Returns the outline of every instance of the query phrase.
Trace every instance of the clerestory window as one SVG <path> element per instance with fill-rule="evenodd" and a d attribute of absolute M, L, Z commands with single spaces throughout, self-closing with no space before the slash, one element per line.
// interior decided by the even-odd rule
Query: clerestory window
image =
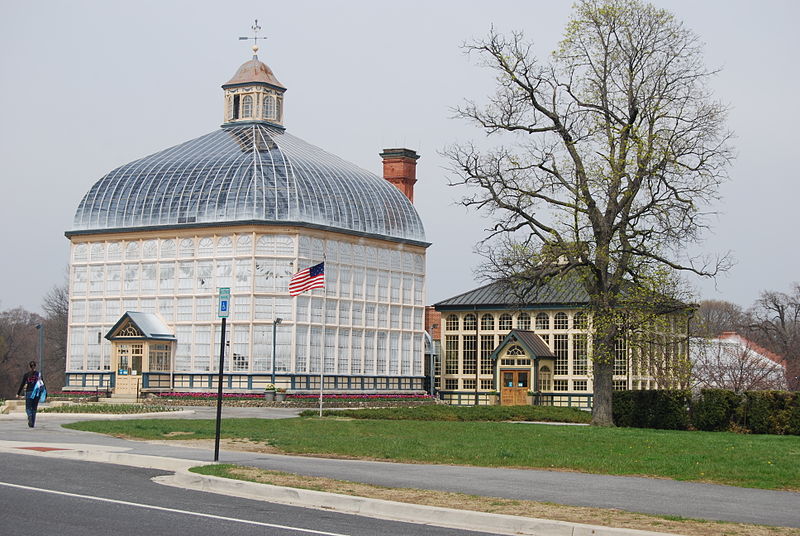
<path fill-rule="evenodd" d="M 242 107 L 241 114 L 242 118 L 248 118 L 252 117 L 253 101 L 251 96 L 247 95 L 242 98 Z"/>
<path fill-rule="evenodd" d="M 275 106 L 275 98 L 270 95 L 264 97 L 263 102 L 263 119 L 274 120 L 276 113 Z"/>

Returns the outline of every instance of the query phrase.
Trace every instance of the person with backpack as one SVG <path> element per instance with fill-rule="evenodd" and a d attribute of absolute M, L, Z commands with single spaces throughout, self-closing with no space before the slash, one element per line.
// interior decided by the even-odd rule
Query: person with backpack
<path fill-rule="evenodd" d="M 36 370 L 37 366 L 36 361 L 29 361 L 30 371 L 25 373 L 22 378 L 17 396 L 25 396 L 26 406 L 26 413 L 28 417 L 28 426 L 32 428 L 35 426 L 36 415 L 43 385 L 40 372 Z"/>

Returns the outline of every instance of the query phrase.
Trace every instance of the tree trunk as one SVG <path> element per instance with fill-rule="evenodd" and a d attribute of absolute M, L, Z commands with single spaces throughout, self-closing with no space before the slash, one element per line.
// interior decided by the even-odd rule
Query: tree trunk
<path fill-rule="evenodd" d="M 613 371 L 614 365 L 613 360 L 602 359 L 593 362 L 593 379 L 594 385 L 593 394 L 592 425 L 609 427 L 614 426 L 612 413 L 613 407 L 612 399 L 613 389 Z"/>
<path fill-rule="evenodd" d="M 596 308 L 596 312 L 593 318 L 594 334 L 592 363 L 593 373 L 593 395 L 592 426 L 598 426 L 613 427 L 613 376 L 616 353 L 615 344 L 618 334 L 617 324 L 613 311 L 613 307 L 607 306 Z"/>
<path fill-rule="evenodd" d="M 791 360 L 787 360 L 786 365 L 786 377 L 787 381 L 788 389 L 792 391 L 796 391 L 800 390 L 800 360 L 795 359 Z"/>

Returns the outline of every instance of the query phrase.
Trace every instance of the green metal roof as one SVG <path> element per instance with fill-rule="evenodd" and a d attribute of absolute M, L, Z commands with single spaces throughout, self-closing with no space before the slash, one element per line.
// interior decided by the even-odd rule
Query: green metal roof
<path fill-rule="evenodd" d="M 479 308 L 483 309 L 494 308 L 504 309 L 513 308 L 541 308 L 546 306 L 553 307 L 576 307 L 585 306 L 589 301 L 589 296 L 578 274 L 567 274 L 562 276 L 552 278 L 540 285 L 528 291 L 522 300 L 514 292 L 507 283 L 502 281 L 494 282 L 434 304 L 436 310 L 453 310 Z"/>
<path fill-rule="evenodd" d="M 510 341 L 514 341 L 520 344 L 530 357 L 535 358 L 547 357 L 548 358 L 554 358 L 555 356 L 541 337 L 532 331 L 512 330 L 500 343 L 491 355 L 491 359 L 496 360 L 499 356 L 499 352 L 508 345 Z"/>

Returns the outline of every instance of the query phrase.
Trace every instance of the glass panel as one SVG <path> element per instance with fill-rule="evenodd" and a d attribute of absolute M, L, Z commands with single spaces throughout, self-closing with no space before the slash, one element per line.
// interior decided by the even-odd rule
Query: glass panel
<path fill-rule="evenodd" d="M 527 372 L 521 371 L 517 373 L 517 387 L 520 388 L 527 388 L 529 384 L 528 383 L 528 378 L 529 376 Z"/>
<path fill-rule="evenodd" d="M 506 387 L 514 387 L 514 373 L 512 372 L 504 372 L 503 375 L 503 385 Z"/>
<path fill-rule="evenodd" d="M 425 235 L 421 221 L 414 207 L 400 191 L 386 180 L 325 152 L 277 128 L 267 125 L 240 125 L 219 130 L 122 166 L 99 180 L 83 198 L 76 213 L 73 230 L 95 230 L 205 222 L 209 223 L 238 221 L 303 222 L 362 233 L 425 242 Z M 254 113 L 254 107 L 249 96 L 242 98 L 242 113 Z M 396 255 L 395 269 L 407 270 L 408 260 Z M 418 274 L 425 259 L 417 255 L 413 260 Z M 378 259 L 387 270 L 392 258 Z M 281 106 L 276 102 L 276 119 Z M 89 253 L 78 252 L 84 260 Z M 376 260 L 367 256 L 367 263 Z"/>

